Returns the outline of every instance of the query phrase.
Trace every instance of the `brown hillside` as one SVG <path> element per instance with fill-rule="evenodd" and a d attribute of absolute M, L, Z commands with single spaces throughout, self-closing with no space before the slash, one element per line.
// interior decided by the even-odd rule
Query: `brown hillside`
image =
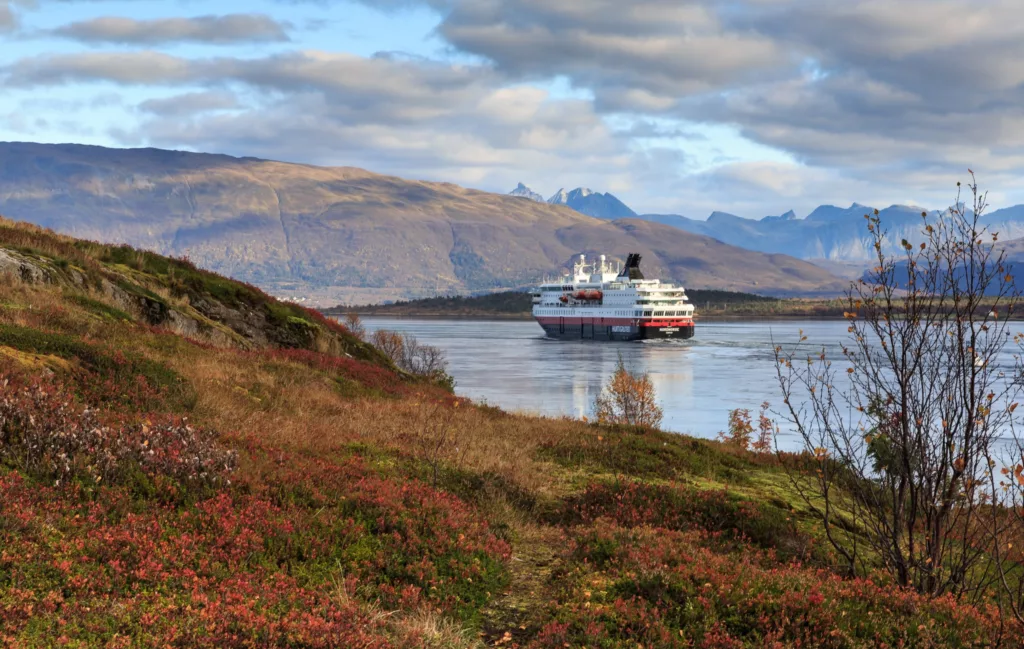
<path fill-rule="evenodd" d="M 370 294 L 408 296 L 527 285 L 565 266 L 574 254 L 602 252 L 619 257 L 630 251 L 642 251 L 649 274 L 673 278 L 693 287 L 779 293 L 817 293 L 841 290 L 843 283 L 826 271 L 792 257 L 754 253 L 672 227 L 632 220 L 604 222 L 565 208 L 446 184 L 405 180 L 351 168 L 326 168 L 253 159 L 152 149 L 121 150 L 87 146 L 0 143 L 0 213 L 85 238 L 131 243 L 166 255 L 186 256 L 199 265 L 287 295 L 318 295 L 325 301 L 348 300 L 361 294 L 352 289 L 374 289 Z"/>

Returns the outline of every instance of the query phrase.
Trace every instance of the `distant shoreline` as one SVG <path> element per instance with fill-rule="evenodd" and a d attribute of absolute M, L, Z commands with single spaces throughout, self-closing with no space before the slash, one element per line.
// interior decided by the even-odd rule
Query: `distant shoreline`
<path fill-rule="evenodd" d="M 532 319 L 532 299 L 529 293 L 507 291 L 477 296 L 441 296 L 388 304 L 340 306 L 322 310 L 325 314 L 342 317 L 349 313 L 355 313 L 362 317 L 428 318 L 437 319 L 487 319 L 511 321 Z M 778 298 L 726 291 L 697 289 L 687 291 L 695 308 L 698 320 L 748 320 L 771 319 L 843 319 L 845 301 L 838 299 Z"/>
<path fill-rule="evenodd" d="M 482 310 L 470 311 L 448 311 L 432 309 L 422 309 L 384 306 L 380 308 L 357 307 L 350 310 L 331 309 L 324 314 L 336 317 L 343 317 L 352 312 L 362 318 L 430 319 L 445 320 L 491 320 L 514 321 L 532 321 L 533 317 L 530 311 L 513 313 Z M 841 311 L 833 313 L 818 313 L 799 311 L 776 313 L 766 313 L 744 312 L 741 308 L 731 314 L 719 308 L 709 312 L 703 312 L 698 308 L 694 316 L 697 321 L 706 320 L 726 321 L 784 320 L 804 319 L 813 320 L 841 320 L 845 319 Z"/>
<path fill-rule="evenodd" d="M 437 320 L 491 320 L 514 321 L 532 321 L 533 317 L 530 313 L 520 314 L 475 313 L 470 314 L 458 313 L 414 312 L 394 312 L 360 311 L 353 311 L 362 318 L 426 319 Z M 768 320 L 794 320 L 798 319 L 813 320 L 844 320 L 843 315 L 818 315 L 794 313 L 790 314 L 725 314 L 715 313 L 703 315 L 697 311 L 694 318 L 698 322 L 703 320 L 726 321 L 730 320 L 745 321 Z M 342 317 L 338 314 L 327 314 L 336 317 Z"/>

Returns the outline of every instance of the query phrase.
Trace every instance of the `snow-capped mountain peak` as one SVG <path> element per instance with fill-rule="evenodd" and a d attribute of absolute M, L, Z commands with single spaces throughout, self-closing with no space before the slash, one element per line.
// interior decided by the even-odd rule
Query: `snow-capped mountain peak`
<path fill-rule="evenodd" d="M 567 204 L 569 198 L 569 194 L 564 188 L 560 188 L 552 197 L 546 201 L 550 204 L 559 204 L 563 205 Z"/>
<path fill-rule="evenodd" d="M 525 198 L 542 203 L 546 202 L 543 197 L 543 196 L 533 191 L 531 188 L 520 182 L 515 189 L 508 193 L 510 195 Z"/>
<path fill-rule="evenodd" d="M 588 188 L 580 187 L 567 192 L 564 188 L 560 190 L 547 201 L 552 204 L 565 205 L 579 212 L 598 218 L 611 219 L 633 217 L 637 214 L 611 194 L 595 192 Z"/>

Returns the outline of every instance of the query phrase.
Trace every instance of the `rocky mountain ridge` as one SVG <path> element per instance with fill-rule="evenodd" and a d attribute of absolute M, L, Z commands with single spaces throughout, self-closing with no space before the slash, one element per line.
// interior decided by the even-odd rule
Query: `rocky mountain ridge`
<path fill-rule="evenodd" d="M 847 208 L 831 205 L 820 205 L 802 219 L 791 210 L 781 215 L 751 219 L 720 211 L 712 212 L 706 220 L 693 219 L 677 214 L 638 214 L 610 194 L 601 194 L 589 189 L 579 188 L 570 192 L 561 189 L 549 202 L 566 205 L 583 213 L 599 218 L 614 219 L 626 214 L 647 221 L 710 237 L 731 245 L 769 254 L 788 254 L 802 259 L 856 265 L 869 262 L 872 257 L 870 238 L 865 226 L 863 215 L 874 213 L 874 207 L 854 202 Z M 926 213 L 931 218 L 939 217 L 943 211 L 908 205 L 894 205 L 878 210 L 883 226 L 889 230 L 887 254 L 899 252 L 899 243 L 904 239 L 916 243 L 922 239 L 921 214 Z M 993 211 L 983 217 L 983 223 L 1004 240 L 1024 237 L 1024 204 Z"/>
<path fill-rule="evenodd" d="M 452 184 L 413 181 L 353 168 L 328 168 L 255 159 L 152 149 L 110 149 L 90 146 L 0 143 L 0 213 L 82 238 L 127 243 L 167 255 L 186 257 L 199 266 L 252 283 L 282 297 L 316 296 L 320 304 L 352 303 L 529 286 L 561 271 L 577 253 L 602 253 L 622 257 L 629 252 L 643 253 L 647 272 L 694 287 L 777 294 L 820 294 L 842 290 L 845 282 L 812 265 L 784 255 L 755 255 L 704 236 L 637 219 L 606 220 L 589 217 L 567 207 L 467 189 Z"/>

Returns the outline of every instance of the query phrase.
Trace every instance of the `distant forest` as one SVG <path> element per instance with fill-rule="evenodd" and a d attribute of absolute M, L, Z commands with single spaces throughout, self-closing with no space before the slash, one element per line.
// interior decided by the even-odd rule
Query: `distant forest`
<path fill-rule="evenodd" d="M 390 304 L 334 307 L 323 311 L 330 315 L 340 315 L 351 312 L 367 314 L 394 315 L 488 315 L 509 317 L 526 316 L 531 313 L 532 305 L 530 293 L 515 291 L 508 291 L 474 296 L 443 296 L 396 302 Z M 689 299 L 698 309 L 708 307 L 719 309 L 726 305 L 778 302 L 777 298 L 771 298 L 745 293 L 715 290 L 686 290 Z"/>

